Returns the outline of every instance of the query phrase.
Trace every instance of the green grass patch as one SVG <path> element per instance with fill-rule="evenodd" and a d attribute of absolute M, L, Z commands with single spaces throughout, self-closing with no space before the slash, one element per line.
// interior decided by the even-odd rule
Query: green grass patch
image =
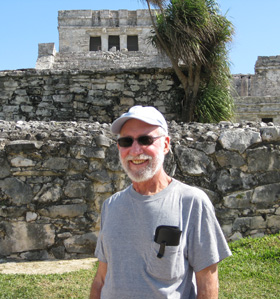
<path fill-rule="evenodd" d="M 244 239 L 229 244 L 233 254 L 233 256 L 226 259 L 219 264 L 220 292 L 219 298 L 232 298 L 236 299 L 241 298 L 280 298 L 280 235 L 272 235 L 254 239 L 250 238 Z"/>
<path fill-rule="evenodd" d="M 249 238 L 234 242 L 230 244 L 233 256 L 226 259 L 219 264 L 220 292 L 219 299 L 228 298 L 236 299 L 243 298 L 270 298 L 280 298 L 280 234 L 255 239 Z M 13 299 L 71 298 L 80 299 L 88 298 L 92 280 L 95 275 L 97 264 L 91 270 L 82 270 L 74 272 L 62 274 L 42 275 L 25 275 L 19 274 L 15 275 L 7 274 L 0 274 L 0 298 Z"/>

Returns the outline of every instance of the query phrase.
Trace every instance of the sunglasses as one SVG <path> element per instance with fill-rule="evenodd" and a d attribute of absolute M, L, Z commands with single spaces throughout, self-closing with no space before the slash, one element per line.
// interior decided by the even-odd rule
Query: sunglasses
<path fill-rule="evenodd" d="M 164 135 L 160 136 L 153 136 L 145 135 L 137 138 L 127 137 L 122 137 L 117 140 L 117 142 L 120 147 L 124 147 L 126 148 L 131 147 L 135 139 L 137 141 L 139 145 L 146 146 L 148 146 L 154 143 L 155 140 L 159 138 L 164 137 Z"/>

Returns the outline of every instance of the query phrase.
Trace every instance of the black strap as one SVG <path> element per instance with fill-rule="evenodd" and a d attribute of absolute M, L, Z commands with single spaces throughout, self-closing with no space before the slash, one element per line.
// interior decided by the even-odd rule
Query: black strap
<path fill-rule="evenodd" d="M 157 255 L 158 258 L 162 258 L 164 254 L 165 250 L 166 242 L 164 241 L 162 242 L 161 242 L 159 251 Z"/>

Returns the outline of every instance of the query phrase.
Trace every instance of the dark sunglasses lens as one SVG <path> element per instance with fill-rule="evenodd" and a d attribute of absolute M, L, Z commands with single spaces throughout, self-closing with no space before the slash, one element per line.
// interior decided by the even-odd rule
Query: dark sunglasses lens
<path fill-rule="evenodd" d="M 142 136 L 138 138 L 138 143 L 141 145 L 151 145 L 154 141 L 154 139 L 150 136 Z"/>
<path fill-rule="evenodd" d="M 122 137 L 124 138 L 119 138 L 118 141 L 117 141 L 120 147 L 130 147 L 133 143 L 133 139 L 129 137 Z"/>

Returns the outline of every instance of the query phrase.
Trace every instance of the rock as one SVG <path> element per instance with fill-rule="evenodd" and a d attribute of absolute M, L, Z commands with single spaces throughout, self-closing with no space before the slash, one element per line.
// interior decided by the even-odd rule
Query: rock
<path fill-rule="evenodd" d="M 27 212 L 26 215 L 26 222 L 31 222 L 36 220 L 38 216 L 36 213 L 32 212 Z"/>
<path fill-rule="evenodd" d="M 248 147 L 254 144 L 261 142 L 262 140 L 259 132 L 257 132 L 249 130 L 239 129 L 235 129 L 237 130 L 227 130 L 221 133 L 220 138 L 219 136 L 219 141 L 224 149 L 231 150 L 235 150 L 242 154 Z"/>
<path fill-rule="evenodd" d="M 87 205 L 85 204 L 74 204 L 72 205 L 61 205 L 51 206 L 47 208 L 43 209 L 39 211 L 42 216 L 53 218 L 64 218 L 66 217 L 73 218 L 81 216 L 85 215 L 84 214 L 87 210 Z"/>
<path fill-rule="evenodd" d="M 71 238 L 64 240 L 64 245 L 68 253 L 78 253 L 91 254 L 94 252 L 97 240 L 97 235 L 94 233 L 87 233 L 87 234 L 76 236 L 74 236 Z"/>
<path fill-rule="evenodd" d="M 24 183 L 18 179 L 16 178 L 7 178 L 1 181 L 0 182 L 0 189 L 9 197 L 11 202 L 14 204 L 19 206 L 23 204 L 27 204 L 31 202 L 33 198 L 32 190 L 30 186 Z"/>
<path fill-rule="evenodd" d="M 49 224 L 39 224 L 33 223 L 17 222 L 11 223 L 5 222 L 4 224 L 6 235 L 5 239 L 0 239 L 0 255 L 9 255 L 13 253 L 29 251 L 36 250 L 43 250 L 48 247 L 54 244 L 55 240 L 55 234 L 53 226 Z"/>
<path fill-rule="evenodd" d="M 177 155 L 180 169 L 184 174 L 193 175 L 201 175 L 207 173 L 207 167 L 210 163 L 208 156 L 204 153 L 200 151 L 193 149 L 180 146 L 176 146 L 175 149 L 175 155 Z"/>

